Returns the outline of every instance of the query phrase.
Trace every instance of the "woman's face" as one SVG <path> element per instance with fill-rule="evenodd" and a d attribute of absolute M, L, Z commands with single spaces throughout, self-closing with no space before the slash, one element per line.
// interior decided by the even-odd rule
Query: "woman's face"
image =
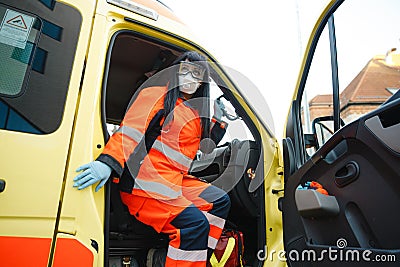
<path fill-rule="evenodd" d="M 185 61 L 180 62 L 178 73 L 178 77 L 179 87 L 180 91 L 186 95 L 190 95 L 190 96 L 195 93 L 201 84 L 201 82 L 204 78 L 205 73 L 205 69 L 200 65 L 192 62 L 186 59 Z"/>

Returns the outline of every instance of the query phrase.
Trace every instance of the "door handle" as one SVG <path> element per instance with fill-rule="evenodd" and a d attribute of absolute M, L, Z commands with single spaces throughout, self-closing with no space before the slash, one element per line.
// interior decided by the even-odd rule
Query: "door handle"
<path fill-rule="evenodd" d="M 360 169 L 358 163 L 354 161 L 349 161 L 346 165 L 336 172 L 335 177 L 335 184 L 339 187 L 343 187 L 354 181 L 358 178 L 360 171 Z"/>
<path fill-rule="evenodd" d="M 0 193 L 4 191 L 5 190 L 5 186 L 6 184 L 5 180 L 1 179 L 0 180 Z"/>

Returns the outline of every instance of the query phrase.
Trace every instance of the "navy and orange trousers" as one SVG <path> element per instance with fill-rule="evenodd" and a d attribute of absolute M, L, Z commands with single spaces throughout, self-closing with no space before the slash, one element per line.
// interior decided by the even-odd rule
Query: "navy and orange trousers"
<path fill-rule="evenodd" d="M 185 177 L 182 183 L 182 196 L 176 199 L 164 200 L 147 197 L 121 192 L 121 197 L 124 204 L 128 206 L 130 213 L 140 221 L 153 227 L 157 232 L 164 233 L 169 235 L 169 246 L 167 252 L 166 267 L 204 267 L 216 245 L 221 234 L 230 208 L 230 200 L 227 194 L 222 190 L 210 184 L 205 183 L 197 179 Z"/>

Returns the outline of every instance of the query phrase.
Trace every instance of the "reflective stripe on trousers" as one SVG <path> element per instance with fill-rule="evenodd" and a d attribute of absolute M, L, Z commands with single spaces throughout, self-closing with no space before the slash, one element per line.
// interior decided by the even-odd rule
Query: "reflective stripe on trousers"
<path fill-rule="evenodd" d="M 207 220 L 203 213 L 198 208 L 192 205 L 185 209 L 168 224 L 164 227 L 167 233 L 171 231 L 170 238 L 171 239 L 167 253 L 166 266 L 188 266 L 202 266 L 204 267 L 207 260 L 207 241 L 209 230 L 209 225 Z M 173 228 L 176 228 L 175 232 Z"/>
<path fill-rule="evenodd" d="M 220 237 L 225 224 L 225 219 L 227 218 L 230 208 L 230 200 L 227 194 L 222 190 L 214 186 L 210 186 L 204 190 L 199 196 L 201 198 L 208 202 L 213 204 L 212 208 L 211 210 L 203 211 L 208 221 L 210 226 L 210 230 L 208 240 L 208 248 L 212 250 L 216 247 L 219 237 Z"/>
<path fill-rule="evenodd" d="M 195 262 L 205 262 L 207 259 L 207 250 L 203 249 L 204 250 L 184 250 L 176 248 L 169 246 L 168 248 L 167 257 L 168 257 L 172 260 L 176 261 L 180 261 L 193 262 L 195 265 Z"/>
<path fill-rule="evenodd" d="M 225 223 L 225 219 L 220 218 L 214 215 L 207 212 L 203 212 L 209 223 L 210 227 L 209 235 L 208 240 L 208 247 L 214 250 L 216 246 L 219 238 L 220 237 Z"/>

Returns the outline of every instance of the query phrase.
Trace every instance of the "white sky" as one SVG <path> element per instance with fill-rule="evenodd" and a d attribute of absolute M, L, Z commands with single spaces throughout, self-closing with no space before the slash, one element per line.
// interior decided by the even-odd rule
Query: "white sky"
<path fill-rule="evenodd" d="M 217 0 L 162 0 L 191 28 L 204 47 L 220 62 L 227 67 L 241 73 L 254 83 L 262 94 L 272 113 L 276 137 L 280 140 L 283 136 L 283 130 L 285 121 L 295 87 L 302 57 L 302 51 L 307 43 L 313 27 L 323 9 L 330 0 L 284 0 L 278 1 L 256 0 L 239 1 Z M 335 20 L 338 36 L 342 41 L 337 43 L 341 53 L 338 57 L 339 63 L 339 80 L 342 91 L 347 85 L 374 55 L 383 54 L 391 47 L 399 47 L 400 31 L 398 25 L 398 16 L 400 8 L 400 0 L 353 0 L 346 2 L 346 7 Z M 318 68 L 315 93 L 319 94 L 328 92 L 321 92 L 321 80 L 331 83 L 330 77 L 331 73 L 321 73 L 319 66 L 330 63 L 326 56 L 320 59 L 322 64 L 315 64 Z M 313 82 L 308 78 L 307 87 L 313 88 Z M 348 44 L 350 49 L 339 47 L 344 43 Z M 315 62 L 319 56 L 315 55 Z M 385 15 L 379 19 L 381 14 Z"/>
<path fill-rule="evenodd" d="M 258 0 L 239 1 L 211 0 L 195 1 L 191 0 L 163 0 L 194 32 L 203 46 L 224 65 L 241 73 L 251 80 L 258 88 L 264 96 L 273 116 L 275 127 L 275 133 L 278 140 L 282 136 L 284 124 L 292 97 L 298 73 L 300 62 L 300 49 L 299 40 L 307 42 L 309 34 L 326 0 L 315 1 L 303 0 L 272 1 Z M 300 29 L 303 33 L 300 37 L 298 33 Z"/>

